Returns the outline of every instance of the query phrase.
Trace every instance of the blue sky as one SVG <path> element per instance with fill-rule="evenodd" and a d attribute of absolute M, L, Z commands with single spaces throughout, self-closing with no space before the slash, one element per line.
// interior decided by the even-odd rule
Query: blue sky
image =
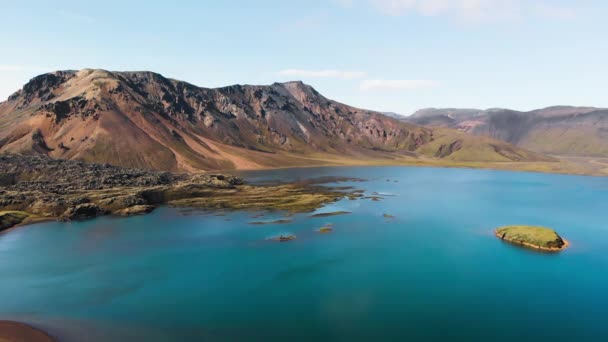
<path fill-rule="evenodd" d="M 362 108 L 407 113 L 426 107 L 458 107 L 479 108 L 502 107 L 525 110 L 560 104 L 608 107 L 608 27 L 605 23 L 608 12 L 608 2 L 597 0 L 376 0 L 244 1 L 97 1 L 0 1 L 3 14 L 0 23 L 0 98 L 4 99 L 35 75 L 59 69 L 101 68 L 111 70 L 149 70 L 205 87 L 214 87 L 232 84 L 269 84 L 276 81 L 303 80 L 328 97 Z"/>

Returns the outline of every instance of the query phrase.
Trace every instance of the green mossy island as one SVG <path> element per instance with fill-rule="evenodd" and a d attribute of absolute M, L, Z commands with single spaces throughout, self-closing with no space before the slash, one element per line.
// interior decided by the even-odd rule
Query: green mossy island
<path fill-rule="evenodd" d="M 499 228 L 495 230 L 495 235 L 502 240 L 515 244 L 530 248 L 547 251 L 560 251 L 568 247 L 569 245 L 568 241 L 564 239 L 552 229 L 538 226 L 516 225 Z"/>
<path fill-rule="evenodd" d="M 331 233 L 333 230 L 333 226 L 332 224 L 328 224 L 318 229 L 317 232 L 324 234 L 329 233 Z"/>

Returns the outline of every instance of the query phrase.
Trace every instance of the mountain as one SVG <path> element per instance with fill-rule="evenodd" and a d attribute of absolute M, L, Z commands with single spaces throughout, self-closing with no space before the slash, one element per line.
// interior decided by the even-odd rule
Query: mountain
<path fill-rule="evenodd" d="M 421 110 L 408 117 L 404 121 L 429 127 L 443 127 L 457 129 L 471 134 L 485 136 L 505 141 L 523 148 L 540 153 L 567 156 L 608 157 L 608 109 L 589 107 L 555 106 L 528 112 L 523 112 L 506 109 L 491 109 L 487 110 L 467 109 L 427 109 Z"/>
<path fill-rule="evenodd" d="M 0 151 L 24 154 L 45 154 L 54 158 L 104 163 L 125 167 L 177 171 L 189 171 L 360 163 L 371 160 L 384 163 L 397 160 L 428 159 L 491 161 L 548 161 L 552 159 L 491 139 L 477 139 L 448 130 L 437 130 L 399 121 L 376 112 L 355 108 L 327 99 L 311 87 L 301 82 L 276 83 L 268 86 L 236 85 L 213 89 L 199 87 L 151 72 L 111 72 L 103 70 L 84 69 L 79 71 L 59 71 L 37 76 L 0 105 Z"/>

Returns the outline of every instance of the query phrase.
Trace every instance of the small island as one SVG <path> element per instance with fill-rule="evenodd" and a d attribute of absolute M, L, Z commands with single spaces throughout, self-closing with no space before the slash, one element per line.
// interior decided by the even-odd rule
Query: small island
<path fill-rule="evenodd" d="M 317 230 L 317 232 L 324 234 L 329 233 L 331 233 L 333 230 L 333 224 L 327 224 Z"/>
<path fill-rule="evenodd" d="M 501 240 L 526 247 L 546 251 L 550 251 L 554 252 L 563 250 L 569 246 L 569 242 L 563 238 L 552 229 L 538 226 L 515 225 L 502 227 L 495 230 L 495 235 Z"/>

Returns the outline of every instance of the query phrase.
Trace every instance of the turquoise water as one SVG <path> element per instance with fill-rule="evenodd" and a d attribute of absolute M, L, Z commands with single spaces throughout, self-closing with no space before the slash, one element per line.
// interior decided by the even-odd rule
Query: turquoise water
<path fill-rule="evenodd" d="M 251 225 L 247 222 L 282 218 L 278 213 L 255 218 L 256 213 L 213 213 L 162 208 L 146 216 L 122 219 L 104 218 L 84 222 L 39 224 L 0 233 L 0 319 L 16 319 L 32 323 L 67 341 L 311 340 L 433 340 L 438 341 L 511 340 L 608 340 L 608 178 L 552 175 L 483 170 L 383 167 L 375 168 L 328 168 L 248 172 L 245 177 L 254 182 L 276 179 L 287 180 L 327 176 L 363 177 L 369 181 L 352 183 L 355 187 L 385 194 L 383 201 L 343 200 L 321 211 L 346 210 L 353 214 L 318 218 L 296 214 L 292 223 L 275 225 Z M 493 237 L 492 228 L 508 224 L 534 224 L 551 226 L 572 242 L 571 248 L 559 254 L 538 253 L 506 244 Z M 264 239 L 283 232 L 297 234 L 297 240 L 285 243 L 269 242 Z M 314 231 L 328 222 L 335 224 L 332 234 L 320 234 Z M 383 218 L 384 213 L 396 216 L 392 219 Z"/>

